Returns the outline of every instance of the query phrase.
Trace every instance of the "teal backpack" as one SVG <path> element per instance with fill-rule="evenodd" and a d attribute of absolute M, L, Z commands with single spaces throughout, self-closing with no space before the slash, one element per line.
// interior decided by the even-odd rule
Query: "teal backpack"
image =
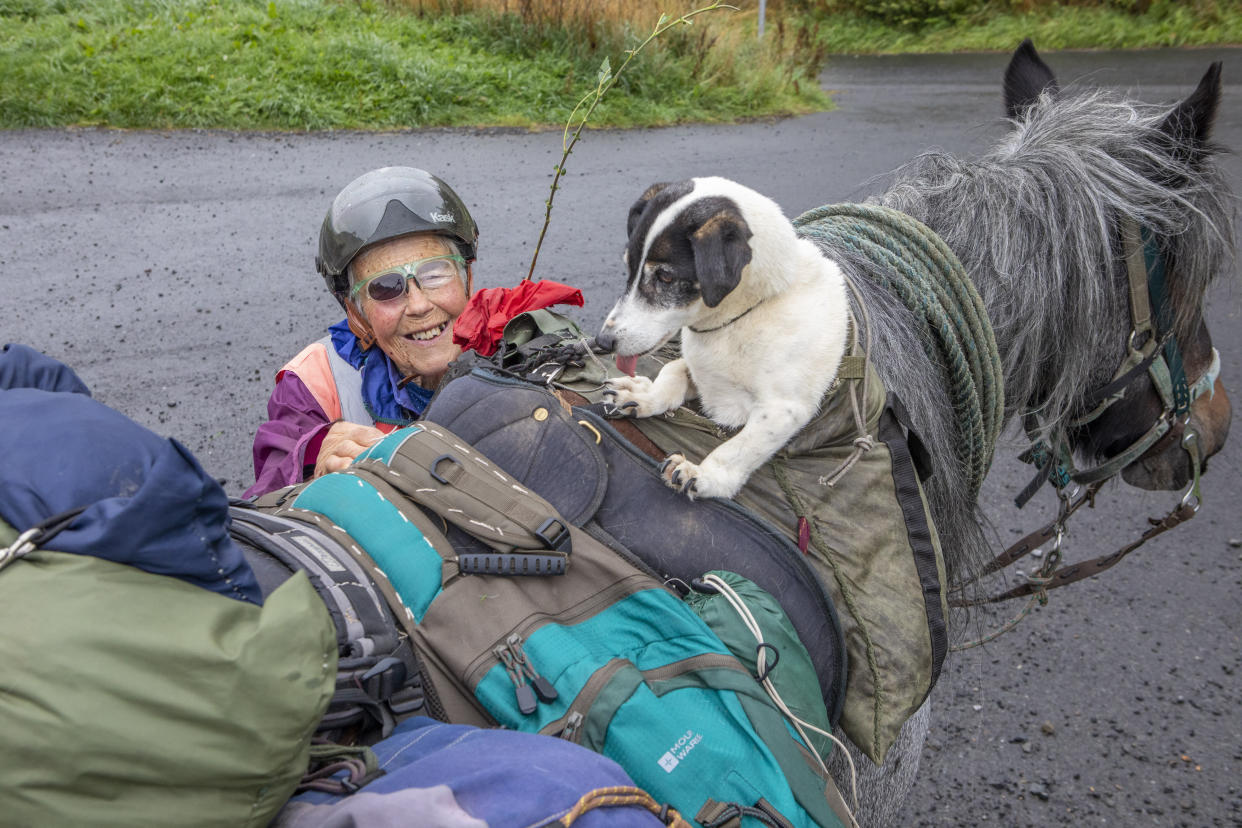
<path fill-rule="evenodd" d="M 423 422 L 392 433 L 361 455 L 350 469 L 266 496 L 257 505 L 282 517 L 314 524 L 329 535 L 372 575 L 417 654 L 427 713 L 443 720 L 562 737 L 614 759 L 652 796 L 705 826 L 838 826 L 853 822 L 817 752 L 826 748 L 802 723 L 826 732 L 829 723 L 807 652 L 792 634 L 758 655 L 764 684 L 753 673 L 757 642 L 743 641 L 753 666 L 748 669 L 690 604 L 722 614 L 712 596 L 724 580 L 696 583 L 689 602 L 644 565 L 564 520 L 549 504 L 442 426 Z M 798 723 L 771 696 L 773 677 L 791 676 L 807 693 L 786 682 L 784 695 L 797 697 Z M 758 629 L 770 630 L 780 608 L 770 597 Z M 753 594 L 752 585 L 732 579 L 725 592 Z"/>

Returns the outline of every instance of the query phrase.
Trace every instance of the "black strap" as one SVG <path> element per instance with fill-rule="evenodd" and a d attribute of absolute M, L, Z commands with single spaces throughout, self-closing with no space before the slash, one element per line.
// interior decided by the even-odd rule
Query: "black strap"
<path fill-rule="evenodd" d="M 76 518 L 84 511 L 87 507 L 78 507 L 47 518 L 18 533 L 23 535 L 34 530 L 38 530 L 26 541 L 36 548 L 43 547 L 57 535 L 69 527 Z"/>
<path fill-rule="evenodd" d="M 928 694 L 937 681 L 948 647 L 947 625 L 941 602 L 942 590 L 932 537 L 917 478 L 917 465 L 907 437 L 902 431 L 893 401 L 897 401 L 896 394 L 889 394 L 889 403 L 879 419 L 878 436 L 888 447 L 891 460 L 891 476 L 924 599 L 924 609 L 931 646 L 931 678 L 928 688 Z"/>

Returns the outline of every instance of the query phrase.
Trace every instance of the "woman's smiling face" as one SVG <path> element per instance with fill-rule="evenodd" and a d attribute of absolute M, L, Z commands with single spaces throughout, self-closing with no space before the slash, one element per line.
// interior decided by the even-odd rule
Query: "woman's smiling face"
<path fill-rule="evenodd" d="M 430 291 L 424 291 L 411 279 L 403 296 L 383 302 L 372 299 L 365 288 L 358 293 L 357 300 L 362 314 L 371 326 L 378 345 L 404 376 L 417 375 L 419 386 L 434 388 L 449 364 L 461 351 L 452 338 L 453 322 L 465 307 L 468 300 L 463 267 L 462 278 Z M 399 237 L 370 247 L 358 254 L 351 265 L 352 285 L 361 284 L 371 277 L 422 259 L 456 253 L 451 244 L 441 237 L 430 233 L 421 233 Z"/>

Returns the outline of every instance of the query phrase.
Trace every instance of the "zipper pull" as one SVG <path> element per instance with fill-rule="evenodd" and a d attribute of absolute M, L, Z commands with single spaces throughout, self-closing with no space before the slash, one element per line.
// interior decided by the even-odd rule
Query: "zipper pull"
<path fill-rule="evenodd" d="M 526 685 L 524 675 L 520 665 L 516 663 L 514 656 L 504 644 L 493 648 L 493 652 L 504 666 L 507 674 L 515 687 L 515 694 L 519 711 L 524 715 L 530 715 L 536 711 L 538 703 L 535 697 L 535 692 L 530 685 Z"/>
<path fill-rule="evenodd" d="M 564 727 L 559 735 L 559 738 L 576 743 L 580 741 L 580 729 L 583 719 L 583 715 L 577 711 L 571 711 L 568 716 Z"/>
<path fill-rule="evenodd" d="M 526 655 L 522 646 L 522 638 L 516 634 L 511 634 L 507 640 L 507 645 L 516 656 L 518 666 L 530 679 L 534 687 L 534 691 L 538 696 L 539 700 L 545 702 L 551 702 L 557 699 L 558 694 L 551 682 L 537 672 Z"/>

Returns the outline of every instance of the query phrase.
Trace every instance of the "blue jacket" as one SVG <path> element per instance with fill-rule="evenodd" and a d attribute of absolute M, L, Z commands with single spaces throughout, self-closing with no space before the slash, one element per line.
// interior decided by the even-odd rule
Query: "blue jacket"
<path fill-rule="evenodd" d="M 181 443 L 161 437 L 91 398 L 86 385 L 66 366 L 23 345 L 6 345 L 0 353 L 0 486 L 0 517 L 20 532 L 54 516 L 82 506 L 86 509 L 44 547 L 55 551 L 91 555 L 173 577 L 240 600 L 262 604 L 260 589 L 251 568 L 229 535 L 228 497 Z"/>

